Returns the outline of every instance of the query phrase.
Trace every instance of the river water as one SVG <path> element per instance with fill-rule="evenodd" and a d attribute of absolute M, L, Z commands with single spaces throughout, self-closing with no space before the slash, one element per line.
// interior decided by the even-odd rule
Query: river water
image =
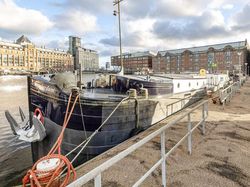
<path fill-rule="evenodd" d="M 18 122 L 22 121 L 20 120 L 18 108 L 20 106 L 23 110 L 25 114 L 28 114 L 28 107 L 27 84 L 27 78 L 24 76 L 0 76 L 0 186 L 11 186 L 21 183 L 21 178 L 32 165 L 32 161 L 30 148 L 30 144 L 19 140 L 13 135 L 10 127 L 6 119 L 4 114 L 5 110 L 9 110 L 13 115 Z"/>

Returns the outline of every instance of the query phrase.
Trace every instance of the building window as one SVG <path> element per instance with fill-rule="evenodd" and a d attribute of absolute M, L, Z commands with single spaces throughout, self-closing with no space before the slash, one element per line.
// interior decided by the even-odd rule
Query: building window
<path fill-rule="evenodd" d="M 177 70 L 180 71 L 181 61 L 181 56 L 179 54 L 177 57 Z"/>
<path fill-rule="evenodd" d="M 199 54 L 197 52 L 194 56 L 195 60 L 195 62 L 198 62 L 199 60 Z"/>
<path fill-rule="evenodd" d="M 18 66 L 19 64 L 19 57 L 17 56 L 15 56 L 15 66 Z"/>
<path fill-rule="evenodd" d="M 12 66 L 14 65 L 13 62 L 13 57 L 14 56 L 10 55 L 8 57 L 8 64 Z"/>
<path fill-rule="evenodd" d="M 19 64 L 20 66 L 24 66 L 24 59 L 23 61 L 24 58 L 25 57 L 21 56 L 19 58 Z"/>
<path fill-rule="evenodd" d="M 8 55 L 4 54 L 3 53 L 2 58 L 3 65 L 7 65 L 7 56 Z"/>
<path fill-rule="evenodd" d="M 225 59 L 226 63 L 230 63 L 231 61 L 231 51 L 229 50 L 228 49 L 225 53 Z"/>
<path fill-rule="evenodd" d="M 209 52 L 208 55 L 208 64 L 212 64 L 214 61 L 214 52 Z"/>

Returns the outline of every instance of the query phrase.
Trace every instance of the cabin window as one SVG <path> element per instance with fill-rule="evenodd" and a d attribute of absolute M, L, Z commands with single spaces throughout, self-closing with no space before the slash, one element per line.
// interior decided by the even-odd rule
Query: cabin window
<path fill-rule="evenodd" d="M 189 81 L 189 87 L 191 87 L 191 83 Z"/>
<path fill-rule="evenodd" d="M 199 85 L 198 81 L 197 83 L 197 87 Z"/>
<path fill-rule="evenodd" d="M 178 89 L 180 87 L 180 83 L 178 83 L 177 86 Z"/>

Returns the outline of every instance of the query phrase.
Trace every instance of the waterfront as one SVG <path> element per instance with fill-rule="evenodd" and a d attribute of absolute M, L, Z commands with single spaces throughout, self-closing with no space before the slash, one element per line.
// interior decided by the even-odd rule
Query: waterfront
<path fill-rule="evenodd" d="M 4 112 L 5 110 L 9 110 L 18 121 L 20 121 L 18 109 L 19 105 L 23 110 L 26 115 L 28 113 L 27 92 L 26 76 L 0 76 L 0 129 L 0 182 L 0 186 L 10 186 L 15 184 L 19 181 L 20 182 L 21 177 L 32 164 L 32 161 L 30 152 L 30 148 L 29 144 L 19 140 L 13 135 L 9 125 L 5 117 Z"/>

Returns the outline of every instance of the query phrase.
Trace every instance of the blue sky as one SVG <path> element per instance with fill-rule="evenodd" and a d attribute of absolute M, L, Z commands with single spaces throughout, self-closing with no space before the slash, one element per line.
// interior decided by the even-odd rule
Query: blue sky
<path fill-rule="evenodd" d="M 121 4 L 122 30 L 123 52 L 131 52 L 149 50 L 156 52 L 160 50 L 188 47 L 240 40 L 250 39 L 250 0 L 212 0 L 208 1 L 194 0 L 124 0 Z M 34 43 L 38 46 L 45 46 L 49 48 L 58 48 L 67 50 L 68 46 L 68 35 L 75 35 L 82 38 L 82 44 L 84 47 L 94 49 L 98 51 L 100 55 L 100 65 L 104 65 L 106 61 L 110 61 L 110 55 L 118 54 L 118 23 L 117 18 L 112 15 L 115 8 L 112 0 L 30 0 L 0 0 L 0 39 L 12 41 L 16 40 L 20 35 L 24 34 Z"/>

